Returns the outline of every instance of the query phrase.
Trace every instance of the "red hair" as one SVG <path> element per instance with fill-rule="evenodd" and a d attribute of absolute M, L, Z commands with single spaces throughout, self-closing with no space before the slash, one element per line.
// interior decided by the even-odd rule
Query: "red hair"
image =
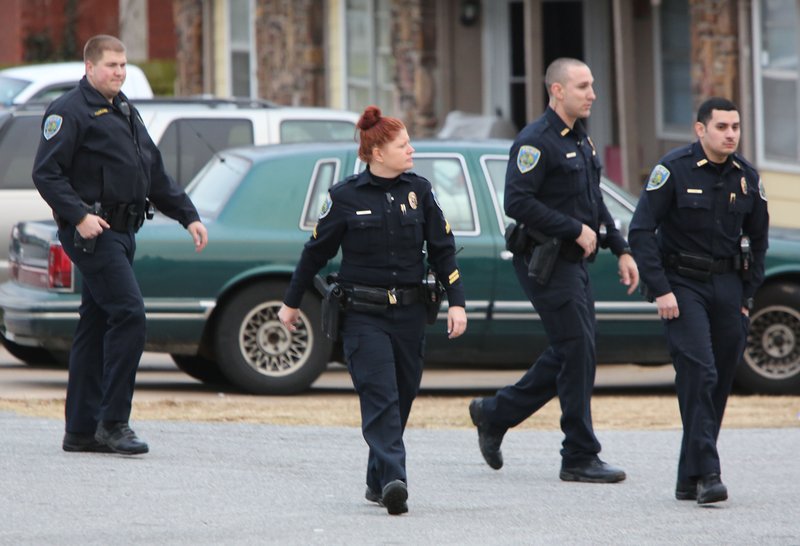
<path fill-rule="evenodd" d="M 403 122 L 397 118 L 388 116 L 382 116 L 381 110 L 377 106 L 371 105 L 366 107 L 357 124 L 359 131 L 359 146 L 358 155 L 361 160 L 368 163 L 372 160 L 372 152 L 375 147 L 380 147 L 395 138 L 399 132 L 405 128 Z"/>

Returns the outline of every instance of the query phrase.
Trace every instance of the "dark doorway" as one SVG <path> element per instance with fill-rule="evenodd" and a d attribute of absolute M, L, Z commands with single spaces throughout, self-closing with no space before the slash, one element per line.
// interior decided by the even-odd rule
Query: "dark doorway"
<path fill-rule="evenodd" d="M 543 66 L 547 67 L 554 59 L 561 57 L 569 57 L 584 60 L 583 25 L 583 3 L 579 1 L 543 1 L 542 6 L 542 19 L 543 41 L 542 47 L 543 61 Z M 545 103 L 543 107 L 547 106 L 547 96 L 545 93 Z"/>

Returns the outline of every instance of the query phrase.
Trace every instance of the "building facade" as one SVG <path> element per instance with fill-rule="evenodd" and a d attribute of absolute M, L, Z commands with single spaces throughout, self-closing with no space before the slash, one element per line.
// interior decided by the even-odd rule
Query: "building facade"
<path fill-rule="evenodd" d="M 118 34 L 127 42 L 131 61 L 170 55 L 176 59 L 176 93 L 258 97 L 284 104 L 325 106 L 360 111 L 368 104 L 378 104 L 385 112 L 402 118 L 415 138 L 437 134 L 452 110 L 499 118 L 517 129 L 540 114 L 547 103 L 542 74 L 549 62 L 560 55 L 584 59 L 592 68 L 598 98 L 588 125 L 610 178 L 636 194 L 658 158 L 672 147 L 693 141 L 694 109 L 711 94 L 732 98 L 742 113 L 742 152 L 759 167 L 768 192 L 773 225 L 800 225 L 800 145 L 800 3 L 796 0 L 173 0 L 167 3 L 156 0 L 6 0 L 9 15 L 0 24 L 0 63 L 13 64 L 59 52 L 74 52 L 89 35 L 100 32 Z"/>

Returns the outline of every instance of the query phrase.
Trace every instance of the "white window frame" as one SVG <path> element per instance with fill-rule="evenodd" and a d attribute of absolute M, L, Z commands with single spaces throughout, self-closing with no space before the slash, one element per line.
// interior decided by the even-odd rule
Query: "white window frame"
<path fill-rule="evenodd" d="M 234 47 L 231 34 L 232 16 L 232 2 L 235 0 L 227 0 L 226 5 L 226 18 L 225 33 L 227 45 L 228 79 L 228 94 L 233 96 L 234 68 L 233 53 L 248 53 L 248 76 L 249 98 L 258 98 L 258 88 L 256 54 L 256 0 L 247 0 L 248 8 L 249 39 L 246 47 Z"/>
<path fill-rule="evenodd" d="M 655 83 L 655 114 L 656 132 L 657 138 L 665 140 L 672 140 L 690 142 L 694 140 L 691 120 L 685 129 L 681 129 L 674 127 L 667 127 L 664 122 L 663 78 L 662 63 L 661 30 L 661 2 L 653 7 L 653 59 Z M 694 109 L 690 104 L 690 110 Z"/>
<path fill-rule="evenodd" d="M 394 115 L 396 111 L 396 89 L 393 81 L 385 82 L 378 82 L 378 65 L 377 60 L 380 53 L 377 49 L 376 33 L 375 28 L 378 12 L 376 5 L 377 0 L 368 0 L 367 5 L 368 45 L 368 50 L 375 52 L 370 58 L 368 81 L 362 87 L 367 88 L 371 103 L 378 104 L 382 111 L 385 115 Z M 348 58 L 348 45 L 347 36 L 350 31 L 347 27 L 347 0 L 340 0 L 340 19 L 345 30 L 341 53 L 342 57 L 342 66 L 344 70 L 344 76 L 342 80 L 342 96 L 345 109 L 360 110 L 367 106 L 367 104 L 356 107 L 350 103 L 350 95 L 349 91 L 354 80 L 350 75 L 350 70 Z M 378 103 L 379 91 L 386 92 L 394 97 L 390 104 L 379 104 Z M 385 17 L 388 22 L 387 32 L 391 34 L 391 13 L 387 13 Z M 390 50 L 387 56 L 392 57 Z"/>
<path fill-rule="evenodd" d="M 763 53 L 761 46 L 762 40 L 762 23 L 761 0 L 754 0 L 751 5 L 753 26 L 752 38 L 753 55 L 755 118 L 755 125 L 756 161 L 760 169 L 766 169 L 795 174 L 800 173 L 800 165 L 797 160 L 789 160 L 783 161 L 766 158 L 765 144 L 765 133 L 769 129 L 765 128 L 763 79 L 764 73 L 761 66 L 761 60 Z M 800 101 L 800 65 L 796 79 L 797 83 L 797 93 Z M 800 19 L 800 2 L 795 0 L 797 16 Z M 798 132 L 798 149 L 800 149 L 800 126 Z M 800 119 L 795 121 L 800 125 Z"/>

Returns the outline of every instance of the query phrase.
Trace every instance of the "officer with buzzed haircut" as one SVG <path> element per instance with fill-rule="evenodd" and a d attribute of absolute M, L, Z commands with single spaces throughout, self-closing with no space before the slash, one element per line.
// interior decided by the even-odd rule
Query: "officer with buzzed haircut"
<path fill-rule="evenodd" d="M 757 170 L 736 152 L 740 137 L 740 117 L 735 105 L 725 98 L 710 98 L 700 106 L 694 128 L 698 141 L 671 151 L 654 167 L 634 214 L 630 228 L 630 243 L 651 299 L 655 300 L 664 326 L 676 374 L 676 387 L 683 427 L 675 495 L 678 500 L 695 500 L 700 504 L 725 501 L 729 493 L 720 476 L 720 461 L 716 445 L 726 404 L 736 369 L 744 350 L 754 294 L 764 277 L 764 259 L 768 244 L 768 211 L 765 191 Z"/>
<path fill-rule="evenodd" d="M 86 74 L 76 87 L 50 103 L 44 116 L 42 134 L 32 173 L 36 187 L 53 211 L 62 247 L 82 275 L 80 318 L 71 348 L 65 412 L 66 424 L 62 448 L 69 452 L 115 452 L 128 455 L 147 453 L 150 447 L 131 430 L 129 423 L 136 372 L 145 342 L 145 313 L 143 299 L 132 268 L 135 249 L 135 235 L 148 214 L 148 202 L 154 203 L 162 213 L 179 221 L 189 232 L 198 252 L 207 245 L 207 232 L 187 195 L 166 173 L 160 153 L 150 138 L 140 116 L 120 90 L 125 80 L 127 63 L 125 45 L 115 37 L 100 34 L 89 39 L 84 48 Z"/>
<path fill-rule="evenodd" d="M 519 282 L 542 320 L 550 345 L 517 383 L 500 389 L 493 397 L 473 399 L 469 408 L 473 423 L 477 426 L 481 453 L 489 466 L 498 470 L 503 464 L 500 446 L 506 431 L 522 422 L 557 395 L 562 409 L 561 424 L 565 437 L 562 445 L 560 479 L 567 481 L 610 483 L 625 480 L 625 472 L 599 460 L 600 445 L 593 432 L 590 403 L 596 368 L 594 300 L 587 267 L 599 246 L 608 247 L 618 258 L 621 281 L 631 294 L 638 284 L 638 271 L 625 240 L 616 228 L 612 217 L 604 204 L 600 187 L 601 164 L 593 143 L 586 133 L 580 120 L 588 117 L 595 98 L 591 71 L 585 63 L 572 58 L 561 58 L 552 62 L 546 72 L 545 79 L 550 101 L 544 114 L 522 130 L 511 148 L 505 187 L 505 212 L 516 221 L 523 240 L 514 250 L 514 266 Z"/>

